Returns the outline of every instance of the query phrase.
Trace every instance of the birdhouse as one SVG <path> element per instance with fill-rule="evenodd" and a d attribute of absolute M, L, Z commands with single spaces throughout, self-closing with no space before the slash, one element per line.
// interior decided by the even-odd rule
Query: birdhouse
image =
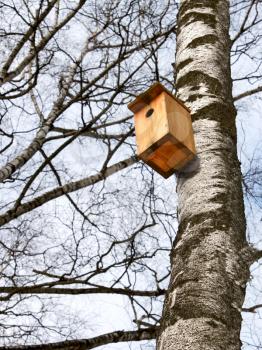
<path fill-rule="evenodd" d="M 134 113 L 137 148 L 137 153 L 140 159 L 141 159 L 164 177 L 167 178 L 177 170 L 181 169 L 193 158 L 196 153 L 191 118 L 189 109 L 178 99 L 160 83 L 156 83 L 127 106 Z"/>

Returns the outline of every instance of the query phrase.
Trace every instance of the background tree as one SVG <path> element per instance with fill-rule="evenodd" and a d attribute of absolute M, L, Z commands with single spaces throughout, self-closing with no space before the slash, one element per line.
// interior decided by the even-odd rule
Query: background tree
<path fill-rule="evenodd" d="M 0 12 L 3 25 L 1 29 L 1 167 L 0 171 L 1 189 L 0 243 L 1 273 L 0 287 L 1 299 L 0 317 L 2 349 L 11 346 L 16 349 L 88 349 L 115 342 L 126 342 L 154 339 L 158 336 L 159 349 L 182 348 L 239 348 L 240 313 L 244 296 L 244 286 L 249 277 L 248 267 L 261 253 L 246 244 L 240 166 L 237 160 L 234 99 L 236 106 L 261 92 L 261 52 L 258 48 L 261 40 L 261 1 L 246 0 L 229 2 L 225 0 L 181 1 L 177 25 L 176 20 L 178 5 L 176 1 L 158 2 L 154 0 L 138 1 L 25 1 L 0 1 Z M 178 95 L 192 111 L 200 165 L 178 173 L 179 217 L 180 225 L 177 233 L 175 178 L 163 180 L 143 164 L 136 161 L 133 121 L 126 104 L 156 80 L 160 80 L 171 90 L 176 86 Z M 253 212 L 252 223 L 256 224 L 261 190 L 259 152 L 254 153 L 242 142 L 240 150 L 243 167 L 243 181 L 248 213 Z M 172 273 L 161 325 L 161 312 L 170 272 L 170 252 L 175 238 L 172 254 Z M 261 337 L 250 339 L 244 335 L 248 347 L 260 346 Z M 119 312 L 120 322 L 114 316 L 115 308 L 107 303 L 113 301 L 127 313 Z M 171 63 L 174 59 L 176 33 L 177 49 L 174 81 Z M 236 91 L 233 99 L 229 59 L 230 50 L 233 80 Z M 259 310 L 259 302 L 246 306 L 244 312 Z M 229 11 L 232 19 L 230 40 L 228 35 Z M 248 241 L 257 242 L 257 236 L 252 232 Z M 97 311 L 98 301 L 107 305 Z M 242 156 L 248 153 L 254 154 L 253 158 Z"/>

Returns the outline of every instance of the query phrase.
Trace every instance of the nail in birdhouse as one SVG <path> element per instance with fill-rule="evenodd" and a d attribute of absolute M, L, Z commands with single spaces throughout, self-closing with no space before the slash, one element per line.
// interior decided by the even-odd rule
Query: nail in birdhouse
<path fill-rule="evenodd" d="M 172 174 L 186 165 L 196 154 L 194 140 L 191 118 L 190 113 L 187 107 L 162 85 L 156 82 L 155 84 L 129 104 L 128 107 L 134 113 L 137 148 L 137 152 L 140 159 L 141 159 L 164 177 L 167 178 Z"/>

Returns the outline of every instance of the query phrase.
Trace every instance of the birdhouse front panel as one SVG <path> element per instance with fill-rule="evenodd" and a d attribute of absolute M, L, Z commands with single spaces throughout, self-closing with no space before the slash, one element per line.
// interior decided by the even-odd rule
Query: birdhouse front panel
<path fill-rule="evenodd" d="M 165 100 L 163 93 L 162 93 L 149 103 L 140 109 L 135 115 L 135 127 L 137 143 L 137 153 L 141 154 L 158 141 L 169 132 L 168 122 L 167 117 L 166 111 Z"/>
<path fill-rule="evenodd" d="M 137 146 L 137 153 L 140 158 L 159 173 L 166 178 L 173 174 L 175 170 L 182 168 L 186 163 L 194 157 L 195 153 L 195 149 L 191 119 L 189 111 L 184 105 L 159 83 L 156 83 L 148 90 L 143 94 L 139 95 L 128 107 L 135 113 L 135 126 Z"/>

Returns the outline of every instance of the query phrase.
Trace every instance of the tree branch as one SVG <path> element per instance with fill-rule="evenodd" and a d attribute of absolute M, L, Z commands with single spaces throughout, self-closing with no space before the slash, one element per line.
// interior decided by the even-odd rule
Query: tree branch
<path fill-rule="evenodd" d="M 0 286 L 0 293 L 8 293 L 7 299 L 10 295 L 19 294 L 45 294 L 68 295 L 95 294 L 115 294 L 131 296 L 137 296 L 156 297 L 162 295 L 164 295 L 166 291 L 163 289 L 147 291 L 148 290 L 133 290 L 126 288 L 114 288 L 102 286 L 90 288 L 65 288 L 59 287 L 53 288 L 51 284 L 57 284 L 52 282 L 50 284 L 51 286 L 44 287 L 40 286 L 28 286 L 24 287 L 14 286 L 16 287 L 9 286 L 11 287 Z M 6 297 L 0 298 L 1 299 L 6 299 Z"/>
<path fill-rule="evenodd" d="M 159 327 L 154 326 L 148 328 L 136 330 L 137 331 L 118 331 L 105 334 L 95 337 L 87 339 L 71 340 L 60 342 L 43 344 L 35 345 L 28 345 L 8 346 L 0 347 L 0 350 L 88 350 L 100 346 L 112 343 L 126 342 L 131 341 L 138 341 L 155 339 Z"/>
<path fill-rule="evenodd" d="M 7 71 L 9 67 L 24 44 L 20 47 L 14 49 L 12 55 L 3 68 L 2 73 L 2 81 L 1 85 L 4 83 L 9 82 L 13 79 L 25 69 L 39 52 L 41 52 L 48 43 L 60 29 L 64 27 L 74 16 L 82 7 L 85 4 L 86 0 L 79 0 L 77 6 L 64 18 L 62 22 L 57 25 L 53 30 L 49 31 L 47 35 L 43 37 L 39 44 L 35 47 L 33 51 L 30 52 L 14 70 L 8 73 Z M 29 30 L 29 37 L 30 35 L 30 28 Z"/>
<path fill-rule="evenodd" d="M 126 134 L 124 133 L 118 134 L 102 133 L 100 134 L 91 130 L 92 131 L 86 131 L 81 134 L 81 137 L 86 136 L 92 138 L 105 140 L 106 139 L 119 139 L 125 136 Z M 79 132 L 79 130 L 73 129 L 59 128 L 55 127 L 51 130 L 59 133 L 63 135 L 59 135 L 53 136 L 46 138 L 45 142 L 48 142 L 53 140 L 57 140 L 63 138 L 69 137 Z M 134 131 L 134 128 L 131 130 Z"/>
<path fill-rule="evenodd" d="M 245 27 L 250 15 L 252 8 L 257 1 L 258 0 L 252 0 L 250 5 L 246 13 L 241 26 L 240 27 L 239 31 L 238 32 L 232 40 L 231 39 L 232 45 L 235 41 L 239 40 L 238 39 L 249 27 L 247 28 Z"/>
<path fill-rule="evenodd" d="M 254 249 L 253 252 L 253 260 L 254 262 L 260 259 L 261 257 L 262 259 L 262 250 L 260 250 Z"/>
<path fill-rule="evenodd" d="M 262 307 L 262 304 L 258 304 L 251 307 L 247 308 L 242 308 L 242 311 L 245 312 L 256 313 L 256 311 L 257 309 Z"/>
<path fill-rule="evenodd" d="M 0 226 L 1 226 L 18 217 L 23 214 L 28 212 L 48 202 L 53 199 L 57 198 L 67 193 L 70 193 L 78 190 L 95 184 L 118 172 L 119 171 L 128 167 L 136 163 L 139 159 L 135 156 L 126 159 L 106 168 L 103 172 L 98 172 L 97 174 L 84 178 L 80 180 L 68 183 L 62 186 L 56 188 L 37 197 L 31 201 L 22 204 L 16 208 L 8 210 L 6 213 L 0 216 Z"/>
<path fill-rule="evenodd" d="M 29 39 L 32 34 L 37 30 L 40 24 L 47 16 L 53 8 L 57 2 L 57 0 L 52 0 L 48 5 L 41 15 L 37 16 L 26 32 L 25 32 L 20 41 L 18 41 L 11 53 L 9 55 L 8 59 L 4 65 L 2 69 L 1 76 L 1 81 L 0 85 L 1 85 L 5 82 L 4 79 L 6 75 L 9 68 L 13 62 L 19 52 L 25 44 Z M 38 10 L 39 13 L 41 8 L 41 6 Z"/>
<path fill-rule="evenodd" d="M 262 86 L 259 86 L 259 87 L 252 89 L 238 95 L 233 98 L 234 101 L 237 101 L 241 99 L 252 95 L 262 91 Z"/>

